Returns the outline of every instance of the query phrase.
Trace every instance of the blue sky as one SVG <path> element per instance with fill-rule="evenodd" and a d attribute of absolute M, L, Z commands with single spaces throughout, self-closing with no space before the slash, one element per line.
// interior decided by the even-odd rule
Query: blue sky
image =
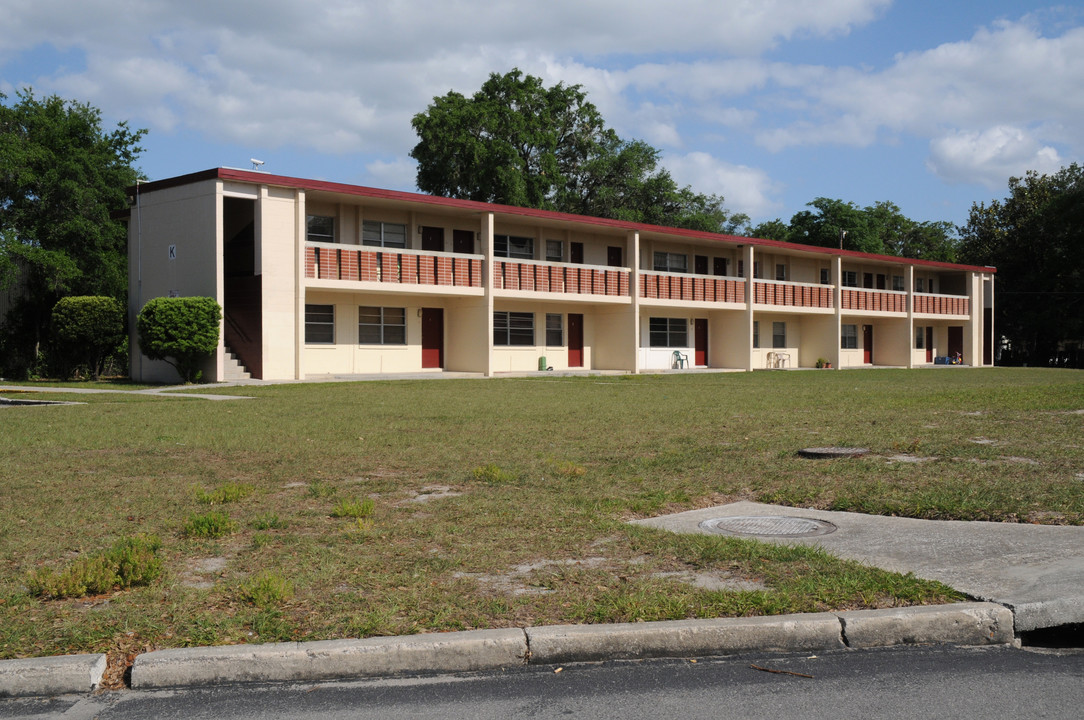
<path fill-rule="evenodd" d="M 101 109 L 108 128 L 122 120 L 149 131 L 139 165 L 150 179 L 159 179 L 217 166 L 250 167 L 249 157 L 264 159 L 269 172 L 413 191 L 412 116 L 451 88 L 469 95 L 491 74 L 517 67 L 550 83 L 580 84 L 621 137 L 643 139 L 663 151 L 663 164 L 681 184 L 726 197 L 726 206 L 758 220 L 790 217 L 819 195 L 867 205 L 889 199 L 913 219 L 965 222 L 972 203 L 1006 196 L 1008 178 L 1032 170 L 1049 173 L 1082 158 L 1084 140 L 1084 6 L 1007 1 L 761 0 L 757 2 L 672 0 L 640 8 L 614 0 L 553 0 L 547 3 L 402 0 L 324 0 L 318 4 L 279 0 L 0 0 L 0 90 L 11 100 L 20 88 L 87 102 Z"/>

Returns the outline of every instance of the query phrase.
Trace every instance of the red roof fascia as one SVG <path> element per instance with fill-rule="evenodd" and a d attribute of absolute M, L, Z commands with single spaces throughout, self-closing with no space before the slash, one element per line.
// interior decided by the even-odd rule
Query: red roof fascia
<path fill-rule="evenodd" d="M 547 220 L 568 222 L 633 231 L 655 233 L 704 240 L 742 244 L 786 250 L 883 262 L 902 265 L 914 265 L 989 273 L 996 273 L 996 268 L 956 264 L 938 261 L 905 258 L 764 239 L 661 226 L 543 210 L 437 196 L 271 174 L 264 172 L 230 168 L 216 168 L 139 185 L 140 192 L 149 192 L 211 179 L 275 185 L 284 187 L 422 204 L 432 206 Z"/>

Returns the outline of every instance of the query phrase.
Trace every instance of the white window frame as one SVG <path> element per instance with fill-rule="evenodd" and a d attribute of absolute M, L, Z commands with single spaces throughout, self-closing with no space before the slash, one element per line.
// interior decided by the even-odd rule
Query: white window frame
<path fill-rule="evenodd" d="M 534 239 L 529 237 L 503 234 L 501 235 L 494 235 L 494 256 L 513 259 L 517 259 L 534 260 Z"/>
<path fill-rule="evenodd" d="M 321 215 L 306 215 L 306 242 L 336 243 L 335 222 L 334 216 Z M 330 225 L 330 232 L 314 231 L 313 227 L 314 221 L 320 222 L 325 221 Z"/>
<path fill-rule="evenodd" d="M 773 330 L 772 345 L 773 349 L 785 349 L 787 346 L 786 322 L 781 322 L 773 321 Z"/>
<path fill-rule="evenodd" d="M 661 252 L 657 251 L 653 253 L 653 270 L 657 272 L 688 273 L 688 255 L 679 253 Z"/>
<path fill-rule="evenodd" d="M 858 349 L 858 333 L 856 324 L 841 324 L 841 349 Z"/>

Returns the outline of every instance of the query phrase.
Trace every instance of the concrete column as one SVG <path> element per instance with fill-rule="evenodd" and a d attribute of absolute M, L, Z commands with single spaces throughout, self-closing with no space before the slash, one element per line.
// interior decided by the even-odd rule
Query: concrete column
<path fill-rule="evenodd" d="M 487 349 L 484 371 L 486 377 L 492 377 L 494 368 L 493 326 L 494 299 L 493 295 L 494 285 L 494 238 L 495 218 L 493 212 L 483 214 L 481 219 L 480 242 L 485 268 L 483 275 L 484 279 L 485 311 L 486 344 Z"/>
<path fill-rule="evenodd" d="M 294 293 L 295 307 L 294 378 L 300 380 L 305 378 L 304 364 L 305 316 L 305 244 L 307 233 L 306 195 L 304 190 L 296 189 L 295 214 L 294 251 L 295 261 L 294 276 L 295 280 Z M 260 213 L 256 212 L 257 223 L 256 230 L 256 237 L 260 237 L 259 231 Z"/>
<path fill-rule="evenodd" d="M 753 287 L 754 249 L 752 245 L 746 245 L 744 249 L 744 272 L 746 283 L 745 299 L 746 303 L 746 332 L 745 343 L 746 351 L 745 370 L 750 373 L 753 369 L 753 325 L 754 321 L 753 300 Z"/>
<path fill-rule="evenodd" d="M 833 284 L 833 303 L 835 311 L 834 333 L 835 337 L 834 347 L 832 353 L 833 368 L 837 369 L 841 368 L 841 337 L 842 315 L 842 256 L 834 256 L 832 270 Z"/>
<path fill-rule="evenodd" d="M 908 361 L 907 365 L 908 369 L 914 369 L 914 338 L 915 334 L 914 323 L 914 265 L 908 265 L 906 270 L 905 281 L 905 286 L 907 293 L 906 301 L 907 305 L 908 328 L 909 336 L 907 340 L 908 354 Z"/>
<path fill-rule="evenodd" d="M 631 366 L 635 375 L 641 371 L 640 334 L 641 320 L 640 313 L 640 287 L 639 283 L 640 271 L 640 237 L 638 232 L 629 232 L 626 236 L 626 243 L 631 273 L 629 282 L 630 286 L 632 334 L 633 341 L 632 346 L 633 356 Z"/>

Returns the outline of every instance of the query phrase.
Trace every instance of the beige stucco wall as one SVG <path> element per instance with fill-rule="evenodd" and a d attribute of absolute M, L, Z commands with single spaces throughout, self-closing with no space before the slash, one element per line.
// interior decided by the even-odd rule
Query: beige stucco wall
<path fill-rule="evenodd" d="M 298 374 L 293 349 L 297 343 L 299 330 L 303 333 L 303 322 L 297 322 L 298 295 L 300 291 L 297 271 L 299 248 L 305 233 L 305 219 L 303 207 L 297 194 L 293 190 L 262 186 L 256 208 L 256 229 L 258 266 L 255 272 L 262 275 L 262 358 L 264 379 L 294 379 Z M 304 372 L 315 372 L 306 367 Z"/>
<path fill-rule="evenodd" d="M 635 371 L 635 356 L 628 350 L 636 345 L 636 321 L 631 305 L 603 305 L 593 307 L 590 316 L 591 331 L 592 369 L 598 369 Z M 585 345 L 587 345 L 587 333 L 588 317 L 585 315 Z M 577 312 L 576 309 L 569 307 L 568 312 Z"/>
<path fill-rule="evenodd" d="M 141 382 L 174 382 L 180 379 L 173 367 L 162 361 L 150 361 L 139 352 L 136 317 L 144 304 L 152 298 L 174 295 L 179 297 L 198 296 L 213 297 L 221 305 L 223 301 L 220 265 L 222 256 L 221 199 L 217 180 L 206 181 L 139 194 L 129 225 L 129 317 L 132 379 Z M 212 381 L 221 378 L 222 354 L 220 350 L 203 367 L 204 380 Z M 175 260 L 168 257 L 170 245 L 176 248 Z"/>
<path fill-rule="evenodd" d="M 759 324 L 759 340 L 760 348 L 752 350 L 753 358 L 753 369 L 766 368 L 769 352 L 786 353 L 790 354 L 790 359 L 785 366 L 789 368 L 801 366 L 802 325 L 800 316 L 789 314 L 756 312 L 755 319 Z M 773 348 L 773 322 L 786 322 L 786 346 L 781 348 Z"/>
<path fill-rule="evenodd" d="M 837 338 L 836 320 L 834 315 L 816 315 L 800 317 L 801 331 L 801 344 L 799 350 L 800 359 L 796 366 L 807 367 L 815 367 L 818 358 L 835 364 L 835 352 L 839 342 Z"/>
<path fill-rule="evenodd" d="M 747 333 L 747 319 L 744 309 L 733 311 L 717 311 L 709 314 L 708 332 L 709 338 L 709 363 L 711 367 L 744 369 L 748 361 L 751 340 Z"/>

